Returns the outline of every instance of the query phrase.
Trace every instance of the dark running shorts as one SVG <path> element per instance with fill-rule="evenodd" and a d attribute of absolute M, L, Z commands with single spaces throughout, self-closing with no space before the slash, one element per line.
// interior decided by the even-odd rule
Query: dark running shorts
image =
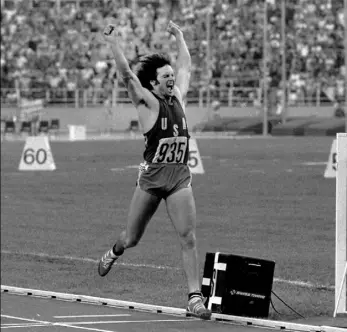
<path fill-rule="evenodd" d="M 155 164 L 141 163 L 139 169 L 139 173 L 137 183 L 141 189 L 151 194 L 161 198 L 165 199 L 172 194 L 181 189 L 190 187 L 192 178 L 190 170 L 188 166 L 183 164 Z"/>

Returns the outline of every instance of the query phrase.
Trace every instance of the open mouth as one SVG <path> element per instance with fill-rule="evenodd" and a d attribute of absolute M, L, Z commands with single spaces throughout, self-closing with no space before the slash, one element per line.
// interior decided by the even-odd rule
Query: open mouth
<path fill-rule="evenodd" d="M 174 87 L 174 81 L 168 81 L 166 85 L 169 91 L 172 92 Z"/>

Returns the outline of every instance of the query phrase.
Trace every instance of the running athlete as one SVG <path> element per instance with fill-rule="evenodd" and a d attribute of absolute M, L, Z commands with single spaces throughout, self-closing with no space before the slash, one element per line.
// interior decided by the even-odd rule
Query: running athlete
<path fill-rule="evenodd" d="M 162 54 L 155 54 L 143 56 L 140 60 L 135 73 L 131 70 L 120 46 L 119 36 L 114 25 L 108 25 L 104 30 L 104 38 L 110 45 L 113 52 L 117 67 L 127 89 L 129 95 L 138 112 L 139 120 L 144 134 L 145 142 L 144 161 L 140 166 L 138 180 L 129 210 L 126 228 L 119 236 L 114 246 L 103 255 L 99 263 L 98 270 L 100 276 L 105 276 L 119 257 L 123 254 L 126 249 L 136 246 L 141 238 L 148 223 L 159 206 L 161 200 L 165 200 L 167 211 L 180 240 L 182 251 L 183 267 L 187 278 L 188 288 L 188 302 L 187 311 L 190 315 L 209 320 L 212 313 L 206 309 L 200 289 L 198 259 L 196 243 L 196 215 L 195 202 L 191 185 L 191 174 L 187 164 L 189 151 L 189 135 L 186 121 L 184 101 L 188 90 L 191 66 L 191 58 L 181 30 L 177 25 L 170 21 L 167 28 L 168 32 L 175 36 L 178 49 L 178 54 L 175 73 L 171 66 L 169 57 Z"/>

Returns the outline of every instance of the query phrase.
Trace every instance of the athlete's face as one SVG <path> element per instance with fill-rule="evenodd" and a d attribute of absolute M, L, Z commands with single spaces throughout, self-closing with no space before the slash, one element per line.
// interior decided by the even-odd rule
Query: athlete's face
<path fill-rule="evenodd" d="M 157 69 L 157 84 L 155 88 L 159 93 L 165 96 L 172 96 L 174 93 L 175 77 L 174 72 L 171 66 L 169 65 L 164 65 L 166 66 Z"/>

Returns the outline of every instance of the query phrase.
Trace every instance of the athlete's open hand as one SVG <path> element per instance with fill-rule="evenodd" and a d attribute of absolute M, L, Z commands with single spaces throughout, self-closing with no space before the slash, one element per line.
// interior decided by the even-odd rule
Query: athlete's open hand
<path fill-rule="evenodd" d="M 170 21 L 167 28 L 167 32 L 171 33 L 170 34 L 175 36 L 176 37 L 183 34 L 182 31 L 179 26 L 170 20 Z"/>

